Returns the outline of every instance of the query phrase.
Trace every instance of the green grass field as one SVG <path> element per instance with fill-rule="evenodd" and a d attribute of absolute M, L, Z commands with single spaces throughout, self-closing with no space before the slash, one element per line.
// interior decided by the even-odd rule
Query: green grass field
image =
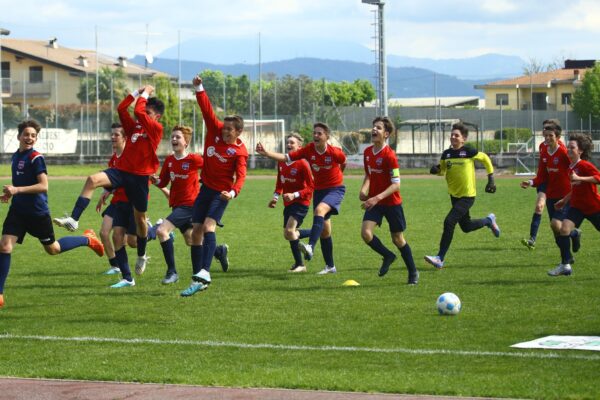
<path fill-rule="evenodd" d="M 337 275 L 316 276 L 324 265 L 318 248 L 307 274 L 287 274 L 292 261 L 288 243 L 282 238 L 282 207 L 272 210 L 266 207 L 274 186 L 274 179 L 249 179 L 240 197 L 230 204 L 217 235 L 218 242 L 230 244 L 231 271 L 224 274 L 214 262 L 211 288 L 188 299 L 178 295 L 188 285 L 191 272 L 189 251 L 176 236 L 176 252 L 180 281 L 172 287 L 159 284 L 166 268 L 157 242 L 149 242 L 150 265 L 134 288 L 115 290 L 107 287 L 117 279 L 101 275 L 109 263 L 83 248 L 54 257 L 48 256 L 32 237 L 15 249 L 5 291 L 6 307 L 0 311 L 0 374 L 6 376 L 173 383 L 243 387 L 269 387 L 376 392 L 527 398 L 600 398 L 600 353 L 588 351 L 513 350 L 510 345 L 548 335 L 600 335 L 600 271 L 598 267 L 599 235 L 588 222 L 583 225 L 582 245 L 571 277 L 551 278 L 545 274 L 560 260 L 545 217 L 536 250 L 530 252 L 518 242 L 527 235 L 536 191 L 519 189 L 517 179 L 498 179 L 498 193 L 483 194 L 484 181 L 479 181 L 479 196 L 471 213 L 476 218 L 495 211 L 503 234 L 496 240 L 487 228 L 466 235 L 457 228 L 444 270 L 437 271 L 422 260 L 425 254 L 436 254 L 443 222 L 450 205 L 443 179 L 405 179 L 401 182 L 408 225 L 406 234 L 422 277 L 417 287 L 407 287 L 405 266 L 397 261 L 384 279 L 377 276 L 380 259 L 360 238 L 361 211 L 358 199 L 360 178 L 347 178 L 348 189 L 341 214 L 333 219 Z M 84 180 L 50 181 L 50 204 L 54 217 L 70 210 Z M 456 317 L 439 316 L 434 305 L 438 295 L 448 290 L 457 294 L 463 302 L 463 311 Z M 153 188 L 149 213 L 153 220 L 168 214 L 165 198 Z M 99 227 L 100 219 L 91 206 L 81 220 L 80 227 Z M 386 225 L 376 233 L 389 247 L 390 241 Z M 359 281 L 360 287 L 342 287 L 347 278 Z M 3 220 L 8 206 L 2 205 L 0 216 Z M 56 230 L 57 236 L 66 236 L 66 231 Z M 136 251 L 129 250 L 131 262 Z"/>

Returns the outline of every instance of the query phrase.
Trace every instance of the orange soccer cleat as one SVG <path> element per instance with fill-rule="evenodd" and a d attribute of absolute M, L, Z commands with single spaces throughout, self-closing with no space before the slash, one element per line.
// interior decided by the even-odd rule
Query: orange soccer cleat
<path fill-rule="evenodd" d="M 3 294 L 0 293 L 0 307 L 1 309 L 4 305 L 4 299 Z"/>
<path fill-rule="evenodd" d="M 97 237 L 95 233 L 92 229 L 88 229 L 84 231 L 84 237 L 85 235 L 88 239 L 88 247 L 89 247 L 101 258 L 104 254 L 104 247 L 100 240 Z"/>

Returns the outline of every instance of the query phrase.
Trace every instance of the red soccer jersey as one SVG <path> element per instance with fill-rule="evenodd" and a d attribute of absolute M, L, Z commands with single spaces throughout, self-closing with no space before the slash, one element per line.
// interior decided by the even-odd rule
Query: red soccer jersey
<path fill-rule="evenodd" d="M 346 163 L 346 157 L 341 149 L 327 144 L 326 150 L 321 154 L 316 150 L 314 142 L 310 142 L 307 146 L 303 147 L 296 151 L 288 153 L 289 160 L 293 160 L 306 159 L 311 167 L 313 173 L 315 184 L 315 190 L 319 190 L 336 187 L 343 185 L 343 175 L 341 166 Z"/>
<path fill-rule="evenodd" d="M 202 157 L 198 154 L 191 153 L 180 159 L 176 159 L 175 155 L 169 155 L 165 160 L 162 166 L 157 186 L 162 188 L 166 186 L 171 182 L 169 199 L 169 207 L 188 206 L 193 206 L 199 191 L 198 169 L 202 168 L 204 163 Z"/>
<path fill-rule="evenodd" d="M 577 208 L 586 216 L 595 214 L 600 212 L 600 194 L 598 193 L 597 184 L 578 181 L 580 182 L 572 182 L 572 191 L 570 203 L 571 207 Z M 580 176 L 585 177 L 592 176 L 598 181 L 600 181 L 600 173 L 594 165 L 588 161 L 584 160 L 580 160 L 574 165 L 569 168 L 569 175 L 573 172 Z"/>
<path fill-rule="evenodd" d="M 566 147 L 560 142 L 555 151 L 551 154 L 547 146 L 540 146 L 540 157 L 537 176 L 533 179 L 533 186 L 536 187 L 545 182 L 547 183 L 546 195 L 550 199 L 562 199 L 570 190 L 570 181 L 568 173 L 570 162 L 568 157 Z"/>
<path fill-rule="evenodd" d="M 206 127 L 206 133 L 204 147 L 204 168 L 202 169 L 201 176 L 202 183 L 213 190 L 230 192 L 233 189 L 237 196 L 241 190 L 245 181 L 248 152 L 242 141 L 238 138 L 234 144 L 228 144 L 223 141 L 221 134 L 223 123 L 216 116 L 213 110 L 209 99 L 205 91 L 196 92 L 196 98 L 202 112 Z"/>
<path fill-rule="evenodd" d="M 128 198 L 126 194 L 125 189 L 124 187 L 119 187 L 113 191 L 111 200 L 111 204 L 114 204 L 120 202 L 128 202 Z M 108 163 L 109 168 L 115 168 L 120 159 L 120 157 L 115 154 L 114 152 L 111 158 Z"/>
<path fill-rule="evenodd" d="M 299 192 L 299 197 L 289 202 L 284 200 L 284 205 L 287 206 L 294 203 L 297 203 L 308 206 L 312 198 L 314 187 L 314 182 L 310 168 L 306 160 L 299 160 L 288 163 L 284 162 L 278 162 L 278 171 L 275 192 L 280 195 L 283 193 L 290 193 Z"/>
<path fill-rule="evenodd" d="M 398 161 L 394 152 L 387 144 L 377 153 L 374 153 L 374 146 L 369 146 L 364 151 L 364 166 L 365 172 L 369 179 L 369 189 L 368 198 L 372 197 L 386 190 L 392 183 L 394 169 L 399 169 Z M 402 199 L 399 190 L 390 195 L 377 204 L 388 206 L 398 205 L 402 203 Z"/>
<path fill-rule="evenodd" d="M 156 151 L 163 135 L 163 127 L 159 122 L 152 119 L 148 116 L 145 109 L 147 101 L 145 97 L 139 97 L 134 108 L 134 113 L 137 119 L 136 123 L 129 113 L 128 108 L 135 99 L 130 93 L 119 105 L 118 110 L 119 117 L 127 138 L 127 142 L 125 148 L 116 168 L 129 173 L 137 175 L 151 175 L 155 173 L 159 167 L 159 163 Z"/>

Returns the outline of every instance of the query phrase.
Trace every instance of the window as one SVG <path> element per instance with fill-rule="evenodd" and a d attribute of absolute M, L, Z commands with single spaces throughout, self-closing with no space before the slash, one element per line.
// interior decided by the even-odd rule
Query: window
<path fill-rule="evenodd" d="M 1 92 L 4 93 L 10 93 L 10 62 L 5 62 L 4 60 L 1 64 L 0 72 Z"/>
<path fill-rule="evenodd" d="M 544 91 L 544 93 L 540 92 L 536 93 L 534 92 L 532 96 L 533 104 L 533 110 L 547 110 L 547 95 Z"/>
<path fill-rule="evenodd" d="M 502 105 L 504 106 L 509 104 L 509 99 L 508 94 L 504 93 L 500 93 L 496 94 L 496 105 L 498 106 Z"/>
<path fill-rule="evenodd" d="M 33 67 L 29 67 L 29 82 L 32 83 L 39 83 L 43 82 L 43 67 L 41 66 L 31 66 Z"/>
<path fill-rule="evenodd" d="M 561 104 L 563 105 L 567 104 L 568 105 L 572 104 L 572 93 L 562 93 L 561 96 Z"/>

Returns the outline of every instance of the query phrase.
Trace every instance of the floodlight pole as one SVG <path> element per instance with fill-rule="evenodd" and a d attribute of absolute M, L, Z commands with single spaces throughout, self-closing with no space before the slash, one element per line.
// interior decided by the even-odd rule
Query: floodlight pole
<path fill-rule="evenodd" d="M 378 83 L 379 111 L 380 115 L 388 116 L 388 104 L 387 100 L 388 94 L 385 42 L 384 10 L 385 0 L 362 0 L 362 3 L 374 5 L 378 6 L 377 22 L 378 30 L 377 41 L 378 63 Z"/>
<path fill-rule="evenodd" d="M 10 30 L 0 28 L 0 153 L 4 152 L 4 135 L 3 112 L 3 89 L 4 83 L 3 85 L 2 67 L 1 69 L 2 61 L 2 44 L 1 39 L 2 41 L 2 36 L 7 36 L 10 34 Z"/>

